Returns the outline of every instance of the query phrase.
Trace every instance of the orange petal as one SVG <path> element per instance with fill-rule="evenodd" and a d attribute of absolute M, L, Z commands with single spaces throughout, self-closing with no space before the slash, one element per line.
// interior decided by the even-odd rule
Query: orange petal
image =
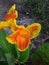
<path fill-rule="evenodd" d="M 14 19 L 18 17 L 18 12 L 16 11 L 14 12 L 12 12 L 6 15 L 5 20 L 4 18 L 5 21 L 10 19 Z"/>
<path fill-rule="evenodd" d="M 16 39 L 17 35 L 16 33 L 18 32 L 14 32 L 14 33 L 6 37 L 6 39 L 7 39 L 9 43 L 14 44 L 16 43 Z"/>
<path fill-rule="evenodd" d="M 17 24 L 15 19 L 10 19 L 12 20 L 8 22 L 9 26 L 9 27 L 13 32 L 17 30 L 19 27 Z"/>
<path fill-rule="evenodd" d="M 12 34 L 9 36 L 5 38 L 12 44 L 16 43 L 14 44 L 16 44 L 19 51 L 23 51 L 27 48 L 29 47 L 30 41 L 30 35 L 29 31 L 28 31 L 24 28 L 23 27 L 23 26 L 20 28 Z"/>
<path fill-rule="evenodd" d="M 18 42 L 17 47 L 19 51 L 23 51 L 27 49 L 29 47 L 30 41 L 29 41 L 26 39 L 18 35 L 17 38 L 17 44 Z"/>
<path fill-rule="evenodd" d="M 9 10 L 7 13 L 5 18 L 4 19 L 5 21 L 12 18 L 13 20 L 13 18 L 17 18 L 18 17 L 18 13 L 15 9 L 16 7 L 15 3 Z"/>
<path fill-rule="evenodd" d="M 41 25 L 38 23 L 34 23 L 32 24 L 27 26 L 27 28 L 30 32 L 30 37 L 31 39 L 37 37 L 38 35 L 41 30 Z"/>

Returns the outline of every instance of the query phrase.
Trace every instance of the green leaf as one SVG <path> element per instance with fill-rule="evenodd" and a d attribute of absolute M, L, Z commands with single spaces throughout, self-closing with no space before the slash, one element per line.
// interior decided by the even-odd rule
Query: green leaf
<path fill-rule="evenodd" d="M 15 61 L 14 56 L 10 53 L 6 53 L 5 55 L 8 62 L 7 61 L 8 65 L 14 65 L 15 64 L 14 61 Z"/>
<path fill-rule="evenodd" d="M 4 52 L 0 46 L 0 57 L 4 57 L 2 58 L 6 59 L 4 53 Z"/>
<path fill-rule="evenodd" d="M 24 51 L 20 51 L 17 49 L 16 48 L 18 59 L 19 62 L 26 62 L 28 60 L 30 51 L 29 52 L 29 48 L 28 48 Z"/>
<path fill-rule="evenodd" d="M 16 49 L 9 43 L 8 42 L 6 39 L 6 35 L 7 36 L 5 31 L 4 30 L 0 30 L 0 45 L 6 58 L 7 63 L 9 64 L 7 65 L 14 65 L 14 61 L 15 57 L 14 54 L 16 53 L 12 52 Z"/>
<path fill-rule="evenodd" d="M 10 44 L 11 49 L 11 53 L 15 56 L 16 59 L 17 56 L 17 52 L 16 51 L 15 44 Z"/>
<path fill-rule="evenodd" d="M 6 39 L 7 34 L 6 33 L 4 30 L 0 30 L 0 45 L 5 53 L 12 52 L 15 56 L 16 52 L 15 45 L 10 44 Z"/>
<path fill-rule="evenodd" d="M 5 39 L 7 35 L 6 34 L 4 30 L 0 30 L 0 45 L 4 51 L 5 52 L 9 52 L 10 51 L 10 47 L 9 44 L 6 39 Z"/>

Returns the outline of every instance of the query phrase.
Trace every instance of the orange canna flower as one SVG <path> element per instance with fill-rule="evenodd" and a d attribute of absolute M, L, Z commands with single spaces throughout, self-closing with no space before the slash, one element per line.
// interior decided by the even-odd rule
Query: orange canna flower
<path fill-rule="evenodd" d="M 30 25 L 29 24 L 26 28 L 23 26 L 17 25 L 16 22 L 15 18 L 19 17 L 18 16 L 18 13 L 15 9 L 15 3 L 9 10 L 4 20 L 5 21 L 0 22 L 0 30 L 6 27 L 10 28 L 13 32 L 13 33 L 5 38 L 12 44 L 16 44 L 17 45 L 17 49 L 20 51 L 24 51 L 25 50 L 29 47 L 31 39 L 32 39 L 38 36 L 41 29 L 41 25 L 38 23 L 34 23 Z"/>
<path fill-rule="evenodd" d="M 16 44 L 19 51 L 23 51 L 27 49 L 29 47 L 31 39 L 35 38 L 35 36 L 36 38 L 39 33 L 41 29 L 41 25 L 38 23 L 33 23 L 35 24 L 28 25 L 26 29 L 24 26 L 19 26 L 19 28 L 14 32 L 10 35 L 5 38 L 12 44 Z"/>
<path fill-rule="evenodd" d="M 23 26 L 21 27 L 16 31 L 9 36 L 5 38 L 12 44 L 16 44 L 19 51 L 24 51 L 25 49 L 29 47 L 30 43 L 30 34 L 28 30 L 24 27 Z"/>
<path fill-rule="evenodd" d="M 13 19 L 18 18 L 18 11 L 15 10 L 16 5 L 14 4 L 9 10 L 7 13 L 6 17 L 3 19 L 6 21 L 10 19 Z"/>
<path fill-rule="evenodd" d="M 6 17 L 5 17 L 4 21 L 1 21 L 0 24 L 0 30 L 6 27 L 10 28 L 13 32 L 14 31 L 18 28 L 18 25 L 16 23 L 15 17 L 16 19 L 18 17 L 18 13 L 15 9 L 15 3 L 9 10 L 7 13 Z"/>

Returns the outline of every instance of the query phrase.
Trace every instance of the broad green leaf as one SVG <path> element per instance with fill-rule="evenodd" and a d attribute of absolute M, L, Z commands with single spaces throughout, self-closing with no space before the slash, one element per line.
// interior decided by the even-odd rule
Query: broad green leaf
<path fill-rule="evenodd" d="M 13 52 L 11 53 L 16 54 L 16 52 L 15 45 L 10 44 L 6 39 L 5 40 L 6 36 L 7 36 L 5 31 L 4 30 L 0 30 L 0 46 L 2 47 L 3 51 L 7 53 L 8 52 Z"/>
<path fill-rule="evenodd" d="M 26 62 L 28 60 L 30 51 L 29 52 L 29 48 L 28 48 L 24 51 L 20 51 L 17 49 L 16 48 L 18 59 L 19 62 Z"/>
<path fill-rule="evenodd" d="M 14 65 L 15 64 L 15 60 L 13 55 L 10 53 L 6 53 L 5 55 L 8 62 L 7 61 L 8 65 Z"/>
<path fill-rule="evenodd" d="M 16 53 L 12 52 L 16 50 L 15 49 L 10 43 L 7 43 L 9 42 L 5 39 L 6 37 L 7 36 L 5 31 L 4 30 L 0 30 L 0 45 L 2 48 L 4 54 L 6 58 L 6 60 L 8 64 L 9 65 L 14 65 L 14 58 L 15 60 L 14 54 Z"/>
<path fill-rule="evenodd" d="M 0 30 L 0 45 L 4 51 L 5 52 L 9 52 L 10 50 L 9 44 L 5 38 L 7 36 L 4 30 Z"/>
<path fill-rule="evenodd" d="M 15 49 L 15 44 L 10 44 L 11 46 L 10 45 L 11 49 L 11 53 L 15 56 L 16 59 L 17 55 L 16 48 Z"/>
<path fill-rule="evenodd" d="M 4 53 L 4 52 L 0 46 L 0 57 L 4 57 L 2 58 L 6 59 Z"/>

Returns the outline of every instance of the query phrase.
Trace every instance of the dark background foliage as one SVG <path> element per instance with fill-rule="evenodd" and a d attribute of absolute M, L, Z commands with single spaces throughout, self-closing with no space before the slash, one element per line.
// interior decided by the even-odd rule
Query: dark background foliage
<path fill-rule="evenodd" d="M 30 14 L 28 15 L 33 18 L 33 17 L 37 17 L 39 21 L 40 18 L 41 22 L 40 23 L 42 24 L 42 28 L 44 33 L 49 34 L 49 1 L 47 0 L 27 0 L 27 1 L 24 6 L 25 10 L 26 11 Z"/>

